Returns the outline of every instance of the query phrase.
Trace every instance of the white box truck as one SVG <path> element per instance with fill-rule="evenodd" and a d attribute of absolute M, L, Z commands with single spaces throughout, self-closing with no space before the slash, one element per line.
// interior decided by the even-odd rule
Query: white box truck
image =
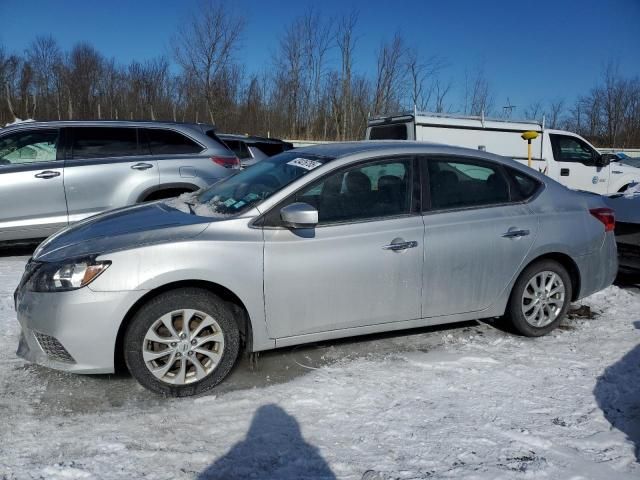
<path fill-rule="evenodd" d="M 539 136 L 532 141 L 532 168 L 542 172 L 570 188 L 604 194 L 624 191 L 629 185 L 640 181 L 640 169 L 617 162 L 614 154 L 601 154 L 588 142 L 580 136 L 570 132 L 545 128 L 544 122 L 502 120 L 443 114 L 413 112 L 404 114 L 373 118 L 369 120 L 365 139 L 374 140 L 412 140 L 432 142 L 482 150 L 511 158 L 527 164 L 527 142 L 520 136 L 526 131 L 535 131 Z"/>

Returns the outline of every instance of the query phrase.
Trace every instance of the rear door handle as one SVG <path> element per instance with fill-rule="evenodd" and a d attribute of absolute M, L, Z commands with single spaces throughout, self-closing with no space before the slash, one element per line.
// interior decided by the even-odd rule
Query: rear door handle
<path fill-rule="evenodd" d="M 152 164 L 144 163 L 138 163 L 131 166 L 132 169 L 141 170 L 145 170 L 153 167 L 153 165 Z"/>
<path fill-rule="evenodd" d="M 51 171 L 47 170 L 34 175 L 36 178 L 47 179 L 54 178 L 60 176 L 60 172 L 56 171 Z"/>
<path fill-rule="evenodd" d="M 411 248 L 415 248 L 419 245 L 417 241 L 398 241 L 394 240 L 389 244 L 382 247 L 383 250 L 402 251 Z"/>
<path fill-rule="evenodd" d="M 561 176 L 569 176 L 570 172 L 570 169 L 568 168 L 561 168 L 560 173 Z"/>
<path fill-rule="evenodd" d="M 520 230 L 510 230 L 502 234 L 502 237 L 507 238 L 517 238 L 529 235 L 530 231 L 526 229 L 522 229 Z"/>

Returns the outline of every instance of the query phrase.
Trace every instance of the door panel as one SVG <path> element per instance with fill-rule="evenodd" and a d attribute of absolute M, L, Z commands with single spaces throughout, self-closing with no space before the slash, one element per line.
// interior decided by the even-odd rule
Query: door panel
<path fill-rule="evenodd" d="M 329 225 L 309 230 L 265 229 L 264 270 L 265 309 L 270 336 L 276 338 L 419 318 L 421 314 L 422 267 L 423 259 L 422 240 L 425 229 L 420 215 L 393 219 L 338 225 Z M 412 247 L 397 251 L 386 246 L 401 241 L 417 243 Z"/>
<path fill-rule="evenodd" d="M 593 149 L 579 138 L 567 135 L 550 134 L 550 138 L 553 154 L 557 164 L 557 171 L 554 178 L 567 187 L 578 190 L 586 190 L 602 194 L 607 194 L 610 177 L 610 165 L 602 167 L 597 167 L 594 160 L 598 154 Z"/>
<path fill-rule="evenodd" d="M 63 181 L 63 169 L 60 161 L 35 164 L 27 166 L 0 166 L 0 205 L 2 205 L 0 217 L 0 241 L 14 240 L 32 238 L 44 238 L 48 236 L 67 225 L 67 208 L 65 200 Z"/>
<path fill-rule="evenodd" d="M 65 188 L 69 212 L 69 221 L 74 222 L 102 211 L 120 207 L 135 203 L 141 193 L 159 185 L 159 172 L 156 160 L 150 158 L 147 151 L 138 147 L 136 128 L 88 127 L 75 127 L 70 130 L 70 157 L 65 162 Z"/>
<path fill-rule="evenodd" d="M 425 254 L 423 316 L 428 317 L 478 311 L 484 309 L 493 303 L 515 275 L 532 245 L 538 232 L 538 220 L 524 203 L 503 206 L 437 213 L 425 215 L 425 231 L 424 248 Z"/>
<path fill-rule="evenodd" d="M 57 160 L 58 129 L 38 129 L 32 128 L 6 134 L 0 138 L 0 241 L 15 240 L 46 237 L 67 225 L 67 211 L 63 183 L 64 173 L 62 160 Z"/>

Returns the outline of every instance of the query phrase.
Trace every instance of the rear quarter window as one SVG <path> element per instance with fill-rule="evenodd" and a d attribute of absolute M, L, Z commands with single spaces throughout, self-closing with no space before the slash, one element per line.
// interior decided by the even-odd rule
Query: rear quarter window
<path fill-rule="evenodd" d="M 536 194 L 541 187 L 541 183 L 537 180 L 530 177 L 518 171 L 511 168 L 506 168 L 508 174 L 512 180 L 511 196 L 513 201 L 521 201 L 528 200 Z"/>
<path fill-rule="evenodd" d="M 387 125 L 383 125 L 370 127 L 369 140 L 406 140 L 408 137 L 406 124 L 391 124 Z"/>
<path fill-rule="evenodd" d="M 144 129 L 147 139 L 150 152 L 154 155 L 173 154 L 196 154 L 202 151 L 204 148 L 186 136 L 176 131 L 163 129 Z"/>
<path fill-rule="evenodd" d="M 288 150 L 290 149 L 289 144 L 285 143 L 275 143 L 261 142 L 257 142 L 253 144 L 253 145 L 262 151 L 265 155 L 269 156 L 273 156 Z"/>

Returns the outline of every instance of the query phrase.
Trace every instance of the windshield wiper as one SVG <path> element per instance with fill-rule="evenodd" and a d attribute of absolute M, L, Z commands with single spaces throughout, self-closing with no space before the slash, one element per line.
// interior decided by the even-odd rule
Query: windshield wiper
<path fill-rule="evenodd" d="M 190 212 L 190 214 L 195 214 L 195 211 L 193 207 L 196 205 L 194 203 L 184 202 L 188 207 Z"/>

